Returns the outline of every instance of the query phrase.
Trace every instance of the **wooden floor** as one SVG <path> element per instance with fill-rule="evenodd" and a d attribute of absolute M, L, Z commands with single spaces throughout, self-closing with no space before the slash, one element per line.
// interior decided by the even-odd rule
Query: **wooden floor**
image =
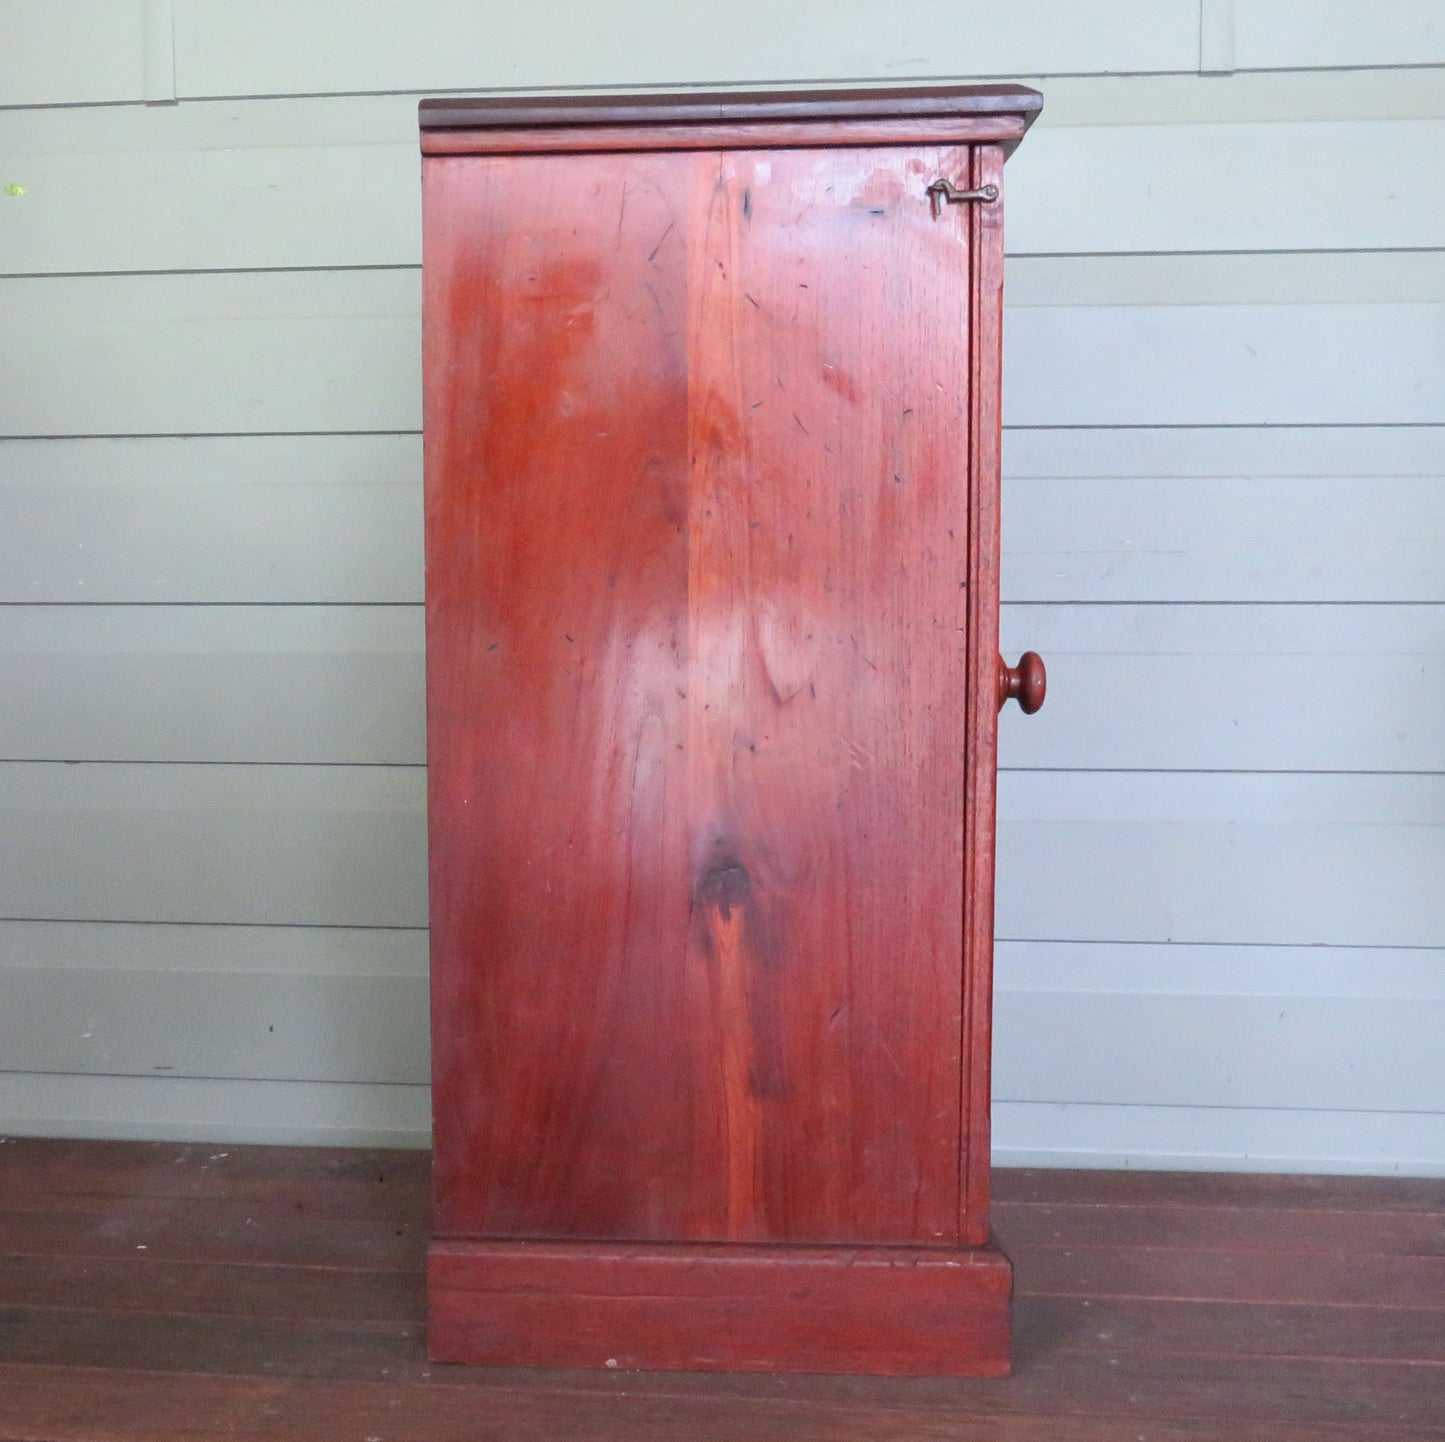
<path fill-rule="evenodd" d="M 712 1439 L 1045 1442 L 1177 1442 L 1445 1438 L 1445 1182 L 1022 1171 L 996 1173 L 997 1228 L 1018 1269 L 1016 1376 L 1004 1382 L 473 1370 L 429 1365 L 421 1342 L 427 1158 L 416 1153 L 0 1140 L 0 1442 L 250 1438 L 338 1442 Z"/>

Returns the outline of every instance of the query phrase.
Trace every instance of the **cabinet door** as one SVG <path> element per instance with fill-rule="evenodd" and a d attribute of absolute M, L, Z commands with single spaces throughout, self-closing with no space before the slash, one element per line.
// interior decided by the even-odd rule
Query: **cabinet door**
<path fill-rule="evenodd" d="M 935 177 L 968 175 L 967 151 L 888 148 L 431 158 L 426 163 L 428 623 L 437 1229 L 440 1235 L 824 1241 L 957 1240 L 960 1188 L 965 616 L 969 340 L 967 227 L 956 207 L 934 217 L 925 189 Z"/>

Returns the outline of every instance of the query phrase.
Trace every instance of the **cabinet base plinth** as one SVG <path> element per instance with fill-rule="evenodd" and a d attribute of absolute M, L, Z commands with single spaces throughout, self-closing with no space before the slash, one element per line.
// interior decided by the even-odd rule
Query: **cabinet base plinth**
<path fill-rule="evenodd" d="M 1011 1265 L 997 1245 L 974 1248 L 773 1246 L 693 1243 L 653 1244 L 437 1240 L 429 1251 L 429 1354 L 434 1361 L 506 1366 L 998 1376 L 1009 1372 Z"/>

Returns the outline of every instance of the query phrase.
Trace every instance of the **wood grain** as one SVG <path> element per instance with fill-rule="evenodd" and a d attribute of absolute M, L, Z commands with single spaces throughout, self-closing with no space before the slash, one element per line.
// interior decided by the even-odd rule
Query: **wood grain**
<path fill-rule="evenodd" d="M 698 166 L 692 269 L 701 289 L 691 326 L 692 426 L 689 741 L 689 807 L 701 871 L 703 931 L 693 933 L 694 966 L 717 966 L 720 986 L 740 986 L 752 1032 L 747 1069 L 760 1077 L 728 1163 L 751 1153 L 762 1187 L 732 1235 L 808 1240 L 946 1238 L 954 1234 L 961 845 L 959 821 L 966 475 L 953 460 L 966 444 L 968 298 L 964 231 L 937 225 L 919 198 L 930 175 L 960 173 L 965 156 L 923 151 L 725 156 Z M 749 1093 L 725 1088 L 724 1115 Z"/>
<path fill-rule="evenodd" d="M 354 1439 L 382 1420 L 394 1438 L 432 1442 L 471 1442 L 478 1434 L 478 1412 L 503 1436 L 582 1442 L 608 1432 L 655 1442 L 686 1435 L 729 1442 L 1030 1442 L 1046 1436 L 1069 1442 L 1117 1442 L 1130 1426 L 1153 1442 L 1321 1442 L 1377 1442 L 1383 1435 L 1419 1442 L 1444 1436 L 1430 1390 L 1438 1379 L 1406 1364 L 1342 1369 L 1337 1364 L 1261 1366 L 1252 1373 L 1233 1362 L 1162 1367 L 1163 1383 L 1139 1389 L 1139 1370 L 1100 1357 L 1049 1368 L 1010 1405 L 998 1383 L 951 1384 L 947 1393 L 921 1397 L 917 1379 L 894 1382 L 891 1395 L 861 1396 L 836 1387 L 780 1390 L 777 1378 L 757 1379 L 742 1396 L 703 1390 L 695 1377 L 673 1385 L 625 1372 L 583 1390 L 549 1373 L 473 1384 L 451 1370 L 413 1388 L 388 1381 L 102 1373 L 20 1363 L 0 1368 L 0 1437 L 59 1439 L 63 1442 L 150 1442 L 159 1436 L 193 1441 L 242 1428 L 256 1438 Z M 1293 1383 L 1305 1389 L 1298 1403 L 1281 1391 Z M 1058 1399 L 1068 1387 L 1076 1388 L 1069 1403 Z"/>
<path fill-rule="evenodd" d="M 966 174 L 967 152 L 840 151 L 428 161 L 428 282 L 430 613 L 438 1221 L 441 1234 L 826 1241 L 952 1240 L 958 1229 L 962 723 L 969 436 L 967 238 L 964 224 L 935 225 L 923 189 L 936 174 Z"/>
<path fill-rule="evenodd" d="M 619 1247 L 585 1243 L 457 1242 L 434 1245 L 428 1258 L 429 1351 L 434 1360 L 506 1365 L 902 1375 L 1007 1375 L 1009 1353 L 1011 1270 L 998 1249 L 866 1247 L 850 1249 L 688 1244 Z"/>
<path fill-rule="evenodd" d="M 107 1199 L 224 1200 L 237 1205 L 272 1198 L 284 1181 L 287 1206 L 329 1216 L 361 1209 L 370 1213 L 372 1196 L 384 1195 L 386 1208 L 424 1208 L 424 1193 L 430 1174 L 430 1155 L 414 1151 L 370 1148 L 332 1149 L 275 1146 L 257 1147 L 161 1142 L 111 1142 L 38 1137 L 7 1140 L 6 1165 L 0 1168 L 0 1208 L 25 1200 L 54 1207 L 75 1199 L 103 1206 Z"/>
<path fill-rule="evenodd" d="M 1351 1362 L 1403 1362 L 1438 1367 L 1445 1354 L 1445 1310 L 1404 1305 L 1359 1307 L 1289 1301 L 1242 1304 L 1173 1298 L 1028 1297 L 1015 1303 L 1015 1351 L 1022 1356 L 1044 1352 L 1090 1352 L 1105 1356 L 1125 1354 L 1140 1358 L 1176 1352 L 1234 1361 L 1245 1368 L 1258 1358 Z"/>
<path fill-rule="evenodd" d="M 1425 1211 L 1445 1213 L 1445 1178 L 1392 1178 L 1359 1176 L 1275 1175 L 1167 1171 L 1081 1171 L 1006 1167 L 995 1172 L 995 1192 L 1001 1204 L 1072 1205 L 1107 1208 L 1145 1206 L 1224 1208 L 1258 1205 L 1278 1210 L 1318 1210 L 1357 1209 L 1363 1212 Z M 1302 1222 L 1307 1232 L 1313 1223 Z"/>
<path fill-rule="evenodd" d="M 707 1065 L 696 1052 L 703 992 L 678 966 L 654 966 L 653 956 L 679 956 L 687 927 L 689 859 L 683 808 L 687 622 L 686 354 L 682 332 L 688 162 L 645 155 L 620 163 L 563 157 L 538 161 L 428 161 L 426 171 L 428 657 L 437 1226 L 441 1234 L 669 1235 L 687 1227 L 716 1137 L 692 1101 Z M 624 1155 L 651 1182 L 631 1190 Z M 616 214 L 615 226 L 595 223 L 602 206 Z"/>
<path fill-rule="evenodd" d="M 994 1208 L 1010 1242 L 1039 1247 L 1084 1247 L 1109 1244 L 1125 1228 L 1138 1248 L 1212 1248 L 1243 1253 L 1251 1251 L 1326 1254 L 1352 1249 L 1372 1255 L 1445 1257 L 1445 1210 L 1382 1212 L 1359 1207 L 1312 1208 L 1305 1227 L 1296 1212 L 1285 1207 L 1248 1206 L 1156 1205 L 1145 1202 L 1133 1205 L 1093 1206 L 1012 1203 Z"/>
<path fill-rule="evenodd" d="M 1152 1442 L 1436 1442 L 1445 1435 L 1440 1383 L 1445 1289 L 1401 1287 L 1402 1258 L 1359 1258 L 1339 1226 L 1348 1212 L 1365 1240 L 1442 1210 L 1439 1180 L 1026 1171 L 998 1173 L 996 1210 L 1021 1268 L 1015 1376 L 998 1380 L 522 1370 L 431 1365 L 422 1350 L 422 1268 L 367 1269 L 361 1257 L 388 1251 L 393 1217 L 425 1214 L 426 1154 L 268 1148 L 215 1148 L 23 1140 L 0 1142 L 0 1191 L 74 1223 L 70 1245 L 45 1256 L 8 1256 L 4 1206 L 0 1206 L 0 1438 L 104 1442 L 189 1442 L 239 1431 L 256 1439 L 388 1437 L 393 1442 L 471 1442 L 481 1428 L 514 1438 L 587 1439 L 614 1434 L 656 1442 L 686 1434 L 718 1442 L 1039 1442 L 1111 1442 L 1143 1433 Z M 168 1197 L 176 1203 L 147 1250 L 125 1259 L 87 1256 L 97 1217 L 126 1217 Z M 186 1211 L 187 1199 L 255 1217 L 256 1252 L 245 1265 L 201 1261 L 214 1245 Z M 1104 1255 L 1091 1289 L 1041 1295 L 1028 1282 L 1040 1259 L 1088 1239 Z M 1198 1257 L 1213 1255 L 1218 1273 L 1265 1276 L 1253 1298 L 1210 1297 L 1199 1290 Z M 1155 1293 L 1130 1297 L 1117 1259 L 1144 1250 L 1153 1260 Z M 327 1233 L 347 1213 L 374 1241 L 350 1257 L 337 1256 Z M 1139 1223 L 1149 1211 L 1172 1213 L 1180 1232 L 1165 1246 L 1143 1246 Z M 1061 1238 L 1009 1227 L 1022 1208 L 1051 1207 Z M 1241 1212 L 1261 1220 L 1253 1236 L 1231 1226 Z M 1365 1267 L 1376 1268 L 1369 1300 L 1357 1289 Z"/>
<path fill-rule="evenodd" d="M 126 1259 L 88 1256 L 81 1238 L 67 1256 L 0 1255 L 0 1289 L 8 1307 L 81 1310 L 113 1314 L 116 1326 L 123 1328 L 129 1316 L 145 1314 L 276 1319 L 323 1324 L 419 1323 L 424 1313 L 419 1263 L 402 1270 L 369 1270 L 245 1262 L 215 1263 L 188 1258 L 171 1264 L 136 1250 Z"/>
<path fill-rule="evenodd" d="M 1445 1256 L 1382 1256 L 1334 1251 L 1326 1257 L 1275 1252 L 1265 1255 L 1198 1248 L 1149 1249 L 1129 1243 L 1126 1233 L 1116 1244 L 1104 1247 L 1060 1247 L 1037 1250 L 1019 1269 L 1018 1286 L 1036 1295 L 1090 1297 L 1103 1294 L 1117 1297 L 1274 1304 L 1285 1297 L 1311 1305 L 1435 1307 L 1445 1293 Z"/>

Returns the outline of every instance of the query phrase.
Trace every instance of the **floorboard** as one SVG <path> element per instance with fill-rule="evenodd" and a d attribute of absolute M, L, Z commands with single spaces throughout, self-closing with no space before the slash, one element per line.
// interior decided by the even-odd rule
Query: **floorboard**
<path fill-rule="evenodd" d="M 1052 1203 L 1082 1206 L 1135 1206 L 1142 1205 L 1200 1207 L 1257 1206 L 1332 1210 L 1355 1207 L 1375 1212 L 1414 1211 L 1445 1213 L 1445 1178 L 1397 1178 L 1208 1172 L 1172 1172 L 1007 1168 L 994 1171 L 993 1196 L 998 1205 Z"/>
<path fill-rule="evenodd" d="M 996 1226 L 1017 1267 L 1015 1374 L 1007 1382 L 495 1370 L 432 1366 L 424 1356 L 422 1270 L 427 1224 L 427 1157 L 420 1153 L 22 1140 L 0 1146 L 0 1442 L 205 1442 L 307 1438 L 309 1442 L 450 1442 L 454 1439 L 754 1442 L 902 1442 L 1107 1442 L 1374 1442 L 1445 1438 L 1445 1182 L 1184 1174 L 1014 1171 L 996 1174 Z"/>

